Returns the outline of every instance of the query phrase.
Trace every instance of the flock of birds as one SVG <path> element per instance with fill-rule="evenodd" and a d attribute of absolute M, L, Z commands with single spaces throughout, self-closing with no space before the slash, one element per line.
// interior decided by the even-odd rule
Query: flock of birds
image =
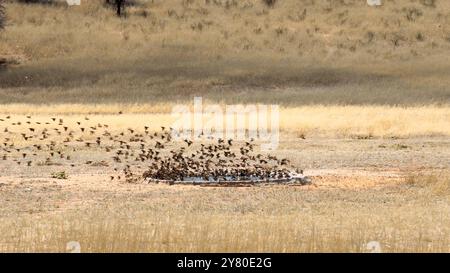
<path fill-rule="evenodd" d="M 110 179 L 124 180 L 128 182 L 151 181 L 201 181 L 205 182 L 230 181 L 276 180 L 285 179 L 301 175 L 301 171 L 292 171 L 289 160 L 271 155 L 264 155 L 256 152 L 254 139 L 237 145 L 232 139 L 224 140 L 198 136 L 201 141 L 193 141 L 187 138 L 181 141 L 175 140 L 173 129 L 164 127 L 157 131 L 151 131 L 149 126 L 145 126 L 141 129 L 112 130 L 110 125 L 93 122 L 88 116 L 79 120 L 67 122 L 61 117 L 51 117 L 46 120 L 35 120 L 30 116 L 13 117 L 9 115 L 0 118 L 1 137 L 3 141 L 0 151 L 0 161 L 12 161 L 21 166 L 48 165 L 67 165 L 73 167 L 81 164 L 90 165 L 114 166 L 115 175 L 111 175 Z M 100 161 L 89 160 L 81 161 L 76 159 L 78 153 L 89 153 L 100 152 L 105 158 Z"/>

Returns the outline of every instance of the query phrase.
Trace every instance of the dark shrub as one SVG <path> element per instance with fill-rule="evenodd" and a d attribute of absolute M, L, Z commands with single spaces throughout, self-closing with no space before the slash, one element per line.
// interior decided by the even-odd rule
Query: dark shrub
<path fill-rule="evenodd" d="M 129 3 L 125 3 L 128 1 L 122 0 L 105 0 L 105 3 L 108 5 L 114 6 L 114 7 L 116 11 L 117 16 L 122 16 L 124 11 L 124 6 Z"/>
<path fill-rule="evenodd" d="M 277 0 L 263 0 L 263 1 L 267 6 L 272 7 L 274 6 Z"/>

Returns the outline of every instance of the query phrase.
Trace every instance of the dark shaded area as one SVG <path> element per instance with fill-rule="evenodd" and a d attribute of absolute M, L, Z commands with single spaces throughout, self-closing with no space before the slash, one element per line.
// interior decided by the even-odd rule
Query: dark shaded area
<path fill-rule="evenodd" d="M 287 61 L 274 62 L 259 60 L 257 62 L 234 59 L 213 61 L 188 58 L 179 58 L 175 56 L 163 56 L 152 58 L 122 62 L 115 61 L 73 60 L 62 62 L 31 64 L 26 66 L 10 67 L 0 72 L 0 103 L 138 103 L 181 102 L 191 101 L 194 96 L 202 96 L 205 100 L 232 103 L 258 103 L 287 105 L 332 104 L 359 105 L 363 104 L 400 105 L 448 104 L 450 100 L 450 92 L 445 85 L 419 85 L 408 82 L 414 75 L 393 75 L 377 72 L 370 73 L 366 70 L 294 63 Z M 435 77 L 439 71 L 428 74 L 422 73 L 423 77 Z"/>
<path fill-rule="evenodd" d="M 172 80 L 180 79 L 205 80 L 212 78 L 221 78 L 224 85 L 229 85 L 238 88 L 257 88 L 298 86 L 305 87 L 327 87 L 385 80 L 390 78 L 386 75 L 378 74 L 370 74 L 326 67 L 293 67 L 289 65 L 274 65 L 270 66 L 266 64 L 231 61 L 200 63 L 189 61 L 182 61 L 154 59 L 150 60 L 130 62 L 121 64 L 110 62 L 87 63 L 83 65 L 83 61 L 77 61 L 62 63 L 45 64 L 45 69 L 39 64 L 29 66 L 11 67 L 0 73 L 0 88 L 35 87 L 42 87 L 46 88 L 55 87 L 68 88 L 75 87 L 90 86 L 99 82 L 107 75 L 122 74 L 132 75 L 134 80 L 143 80 L 150 77 L 159 77 Z"/>
<path fill-rule="evenodd" d="M 67 4 L 65 3 L 60 1 L 50 0 L 17 0 L 17 2 L 27 4 L 33 4 L 50 5 L 54 5 Z"/>
<path fill-rule="evenodd" d="M 114 7 L 116 11 L 116 15 L 120 17 L 122 15 L 125 4 L 126 1 L 122 0 L 105 0 L 105 5 L 109 6 L 113 6 Z"/>
<path fill-rule="evenodd" d="M 278 0 L 261 0 L 269 7 L 273 7 L 277 1 Z"/>

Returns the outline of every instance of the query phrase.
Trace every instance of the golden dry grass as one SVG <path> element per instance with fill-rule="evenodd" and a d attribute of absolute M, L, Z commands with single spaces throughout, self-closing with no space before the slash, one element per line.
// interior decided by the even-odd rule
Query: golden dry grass
<path fill-rule="evenodd" d="M 379 137 L 385 137 L 432 136 L 449 136 L 450 130 L 449 131 L 450 109 L 447 107 L 435 107 L 431 106 L 415 107 L 396 107 L 374 106 L 313 106 L 309 107 L 287 108 L 281 111 L 281 129 L 294 131 L 308 135 L 317 133 L 330 136 Z"/>
<path fill-rule="evenodd" d="M 450 193 L 450 177 L 445 175 L 441 176 L 432 175 L 425 173 L 418 173 L 409 175 L 405 178 L 406 184 L 417 187 L 422 188 L 422 190 L 431 194 L 439 196 L 448 196 Z"/>
<path fill-rule="evenodd" d="M 317 106 L 287 107 L 280 108 L 280 131 L 287 134 L 302 135 L 310 137 L 360 137 L 364 138 L 383 137 L 450 136 L 450 108 L 441 106 L 403 107 L 374 106 Z M 0 106 L 0 113 L 4 115 L 12 115 L 13 121 L 26 120 L 25 115 L 31 114 L 37 120 L 44 122 L 55 116 L 61 116 L 70 124 L 75 124 L 76 120 L 83 119 L 86 115 L 91 117 L 91 123 L 95 125 L 96 123 L 110 124 L 114 130 L 122 130 L 128 128 L 142 128 L 147 124 L 152 130 L 156 130 L 162 126 L 169 126 L 176 121 L 176 117 L 171 115 L 172 103 L 160 104 L 66 104 L 44 105 L 13 104 Z M 206 121 L 212 117 L 206 114 L 203 119 Z M 120 110 L 124 113 L 119 115 Z"/>
<path fill-rule="evenodd" d="M 195 0 L 185 1 L 170 0 L 138 1 L 136 6 L 128 9 L 126 18 L 116 18 L 113 11 L 104 7 L 102 0 L 89 0 L 81 5 L 69 8 L 65 5 L 26 5 L 10 1 L 6 5 L 9 22 L 0 44 L 1 52 L 19 55 L 34 60 L 67 56 L 112 56 L 116 58 L 135 56 L 156 55 L 165 47 L 175 51 L 196 51 L 214 57 L 237 53 L 251 54 L 258 53 L 275 56 L 312 56 L 316 59 L 339 59 L 344 56 L 360 61 L 370 59 L 400 59 L 432 55 L 449 50 L 449 2 L 436 0 L 435 5 L 427 5 L 422 1 L 398 0 L 394 2 L 385 2 L 381 8 L 370 8 L 365 1 L 354 0 L 344 1 L 280 1 L 272 8 L 268 8 L 261 0 L 230 1 L 226 0 L 212 1 Z"/>
<path fill-rule="evenodd" d="M 0 229 L 0 252 L 33 252 L 38 251 L 65 252 L 67 242 L 74 241 L 81 243 L 81 252 L 368 252 L 367 242 L 378 241 L 383 252 L 450 252 L 449 183 L 448 173 L 416 175 L 403 179 L 374 178 L 379 186 L 375 188 L 347 189 L 322 186 L 321 179 L 316 179 L 317 187 L 295 188 L 290 187 L 222 188 L 217 189 L 161 186 L 120 186 L 113 192 L 97 187 L 95 198 L 103 197 L 102 205 L 93 206 L 88 203 L 68 203 L 70 209 L 59 208 L 50 213 L 39 212 L 37 207 L 24 214 L 3 220 Z M 331 184 L 348 181 L 348 177 L 330 179 Z M 368 179 L 360 177 L 353 179 L 355 185 L 363 183 Z M 83 202 L 93 201 L 88 193 Z M 41 204 L 50 203 L 42 199 Z M 411 183 L 411 178 L 419 183 Z M 122 192 L 130 188 L 134 191 Z M 444 191 L 441 185 L 447 185 Z"/>

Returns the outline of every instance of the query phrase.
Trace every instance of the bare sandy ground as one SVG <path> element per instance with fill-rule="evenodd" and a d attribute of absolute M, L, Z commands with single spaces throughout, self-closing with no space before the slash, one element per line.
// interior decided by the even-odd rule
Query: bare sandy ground
<path fill-rule="evenodd" d="M 307 191 L 318 191 L 348 190 L 356 191 L 395 187 L 404 182 L 408 175 L 441 172 L 449 169 L 450 159 L 450 138 L 416 138 L 414 139 L 376 139 L 372 140 L 328 139 L 307 140 L 295 139 L 282 142 L 279 150 L 275 154 L 290 158 L 295 166 L 304 169 L 305 174 L 313 179 L 313 184 L 309 186 L 297 186 L 298 190 Z M 196 186 L 174 186 L 139 183 L 135 184 L 109 179 L 114 174 L 113 165 L 103 166 L 96 166 L 81 164 L 74 167 L 62 166 L 18 166 L 13 162 L 4 162 L 0 167 L 0 194 L 2 201 L 0 217 L 11 217 L 23 214 L 60 213 L 71 210 L 84 210 L 90 207 L 114 202 L 118 203 L 131 200 L 138 203 L 155 202 L 155 198 L 168 201 L 171 195 L 199 195 L 222 190 Z M 268 187 L 283 189 L 291 186 L 257 186 L 250 189 L 231 188 L 223 191 L 251 192 L 266 191 Z M 63 170 L 67 172 L 68 179 L 52 179 L 50 173 Z M 89 158 L 101 158 L 100 154 L 89 153 Z M 81 162 L 86 157 L 80 157 Z"/>

